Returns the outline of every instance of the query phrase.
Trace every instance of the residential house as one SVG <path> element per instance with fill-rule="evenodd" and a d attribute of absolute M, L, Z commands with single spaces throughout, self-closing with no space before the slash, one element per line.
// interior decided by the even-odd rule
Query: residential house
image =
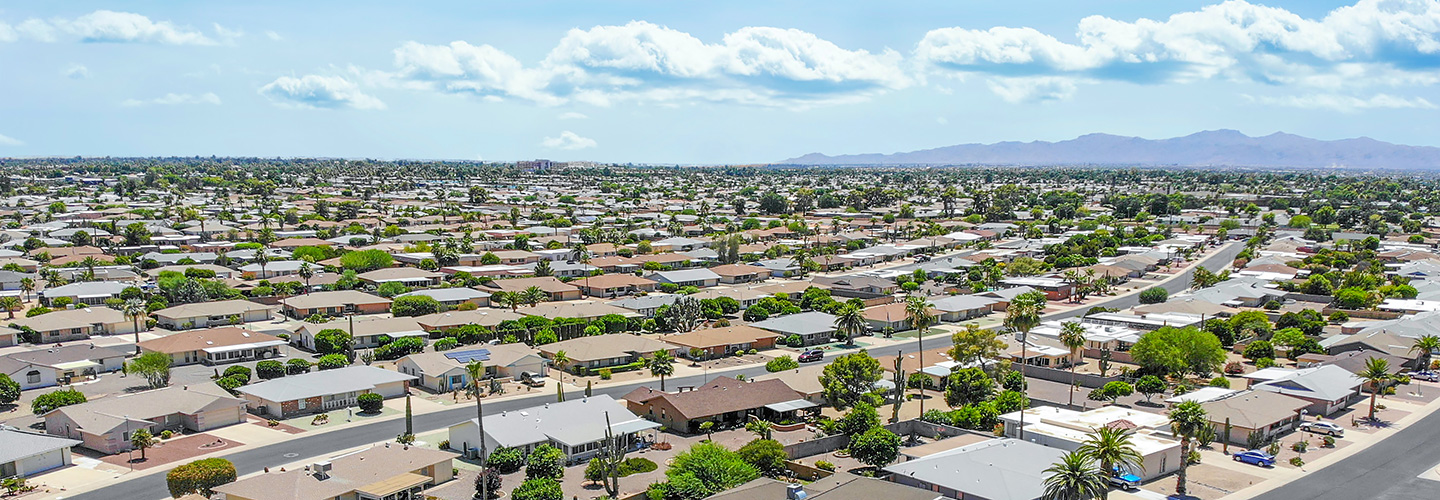
<path fill-rule="evenodd" d="M 355 406 L 359 395 L 369 393 L 377 393 L 388 399 L 404 395 L 409 382 L 417 377 L 373 366 L 351 366 L 283 377 L 240 387 L 236 390 L 246 401 L 250 411 L 263 416 L 282 418 Z"/>
<path fill-rule="evenodd" d="M 512 343 L 459 349 L 448 351 L 411 354 L 396 361 L 396 370 L 417 377 L 417 385 L 436 392 L 443 392 L 462 389 L 472 383 L 465 368 L 468 362 L 474 360 L 483 361 L 488 376 L 509 379 L 517 379 L 526 372 L 543 376 L 547 374 L 549 362 L 542 357 L 538 350 L 523 343 Z"/>
<path fill-rule="evenodd" d="M 46 304 L 54 304 L 54 300 L 60 298 L 69 298 L 74 304 L 103 305 L 105 300 L 119 297 L 123 290 L 135 286 L 131 283 L 110 281 L 87 281 L 85 282 L 75 282 L 51 288 L 47 288 L 39 292 L 42 301 Z"/>
<path fill-rule="evenodd" d="M 826 365 L 822 364 L 809 364 L 793 370 L 765 374 L 752 377 L 756 381 L 776 379 L 781 381 L 801 395 L 805 400 L 818 405 L 825 405 L 829 403 L 824 394 L 825 388 L 820 382 L 820 378 Z"/>
<path fill-rule="evenodd" d="M 170 356 L 175 366 L 199 363 L 214 364 L 267 359 L 280 356 L 280 346 L 287 344 L 285 339 L 236 327 L 222 327 L 210 329 L 185 331 L 162 337 L 141 342 L 137 346 L 142 353 L 157 352 Z"/>
<path fill-rule="evenodd" d="M 624 333 L 603 334 L 605 335 L 581 337 L 543 345 L 538 347 L 544 357 L 553 361 L 557 352 L 564 351 L 570 362 L 564 366 L 556 367 L 576 371 L 582 368 L 592 371 L 602 368 L 627 364 L 652 356 L 655 352 L 663 350 L 672 355 L 676 354 L 679 348 L 675 345 L 641 336 Z"/>
<path fill-rule="evenodd" d="M 794 499 L 817 500 L 939 500 L 944 497 L 938 493 L 883 480 L 849 474 L 833 474 L 828 477 L 805 484 L 797 482 L 789 482 L 763 477 L 711 496 L 705 500 L 783 500 Z"/>
<path fill-rule="evenodd" d="M 389 267 L 358 274 L 357 278 L 364 282 L 377 286 L 384 283 L 399 283 L 412 288 L 421 288 L 439 285 L 444 274 L 412 267 Z"/>
<path fill-rule="evenodd" d="M 759 322 L 751 323 L 750 326 L 771 331 L 781 335 L 786 339 L 792 336 L 799 336 L 803 346 L 809 346 L 829 342 L 835 331 L 834 325 L 836 316 L 826 313 L 814 311 L 800 313 L 774 317 Z"/>
<path fill-rule="evenodd" d="M 349 453 L 288 470 L 280 468 L 243 478 L 214 488 L 217 500 L 377 500 L 420 499 L 428 487 L 450 481 L 454 476 L 453 453 L 426 448 L 395 443 L 383 443 L 361 451 Z"/>
<path fill-rule="evenodd" d="M 81 441 L 22 430 L 6 426 L 0 426 L 0 439 L 5 445 L 0 451 L 0 478 L 23 477 L 31 477 L 44 472 L 72 464 L 71 447 L 81 444 Z"/>
<path fill-rule="evenodd" d="M 562 282 L 555 278 L 547 276 L 543 277 L 503 279 L 498 279 L 484 285 L 486 291 L 493 293 L 498 290 L 513 293 L 522 292 L 531 287 L 537 287 L 549 295 L 549 301 L 561 301 L 576 300 L 582 298 L 580 289 L 572 285 Z"/>
<path fill-rule="evenodd" d="M 519 250 L 495 250 L 488 252 L 498 257 L 501 265 L 518 265 L 533 264 L 539 262 L 540 256 L 529 251 Z"/>
<path fill-rule="evenodd" d="M 1095 430 L 1101 428 L 1115 428 L 1131 430 L 1130 445 L 1142 457 L 1141 466 L 1137 469 L 1127 471 L 1147 481 L 1172 472 L 1181 466 L 1181 444 L 1170 434 L 1169 421 L 1165 415 L 1115 406 L 1108 406 L 1082 411 L 1046 406 L 1038 406 L 1000 416 L 1006 437 L 1019 438 L 1022 430 L 1024 438 L 1033 443 L 1072 452 L 1081 447 Z"/>
<path fill-rule="evenodd" d="M 909 315 L 906 309 L 907 304 L 903 302 L 893 302 L 869 307 L 861 310 L 870 331 L 887 331 L 894 332 L 912 329 Z M 930 307 L 929 312 L 933 315 L 939 315 L 939 311 Z"/>
<path fill-rule="evenodd" d="M 700 423 L 712 421 L 721 426 L 743 424 L 752 416 L 777 422 L 800 419 L 799 411 L 818 413 L 818 406 L 804 399 L 803 395 L 792 389 L 782 381 L 774 379 L 748 382 L 725 376 L 721 376 L 693 390 L 671 393 L 641 386 L 622 397 L 630 411 L 680 432 L 693 433 L 700 432 Z"/>
<path fill-rule="evenodd" d="M 631 310 L 600 302 L 592 301 L 574 301 L 572 302 L 550 302 L 528 307 L 521 309 L 528 315 L 539 316 L 554 320 L 560 318 L 593 319 L 609 315 L 616 315 L 628 318 L 638 318 L 642 315 Z"/>
<path fill-rule="evenodd" d="M 727 264 L 713 267 L 708 269 L 720 277 L 720 282 L 728 284 L 740 284 L 763 280 L 769 277 L 771 273 L 769 269 L 762 267 L 745 264 Z"/>
<path fill-rule="evenodd" d="M 517 320 L 527 315 L 514 312 L 507 309 L 478 309 L 480 310 L 463 311 L 455 310 L 416 317 L 412 318 L 424 329 L 431 332 L 443 332 L 447 330 L 473 324 L 494 330 L 502 321 Z"/>
<path fill-rule="evenodd" d="M 673 304 L 680 299 L 683 295 L 657 293 L 659 294 L 650 294 L 623 299 L 610 302 L 609 305 L 628 309 L 636 312 L 646 318 L 650 318 L 654 317 L 660 307 Z"/>
<path fill-rule="evenodd" d="M 240 299 L 220 301 L 189 303 L 158 310 L 151 313 L 156 319 L 158 326 L 172 330 L 183 330 L 191 328 L 209 328 L 214 326 L 267 321 L 272 320 L 275 307 Z"/>
<path fill-rule="evenodd" d="M 109 454 L 130 450 L 132 432 L 145 429 L 156 435 L 165 430 L 201 432 L 244 422 L 246 401 L 231 396 L 216 384 L 207 383 L 188 386 L 174 386 L 131 394 L 122 394 L 58 408 L 43 415 L 46 433 L 82 441 L 86 448 Z"/>
<path fill-rule="evenodd" d="M 991 314 L 994 306 L 998 301 L 997 299 L 975 295 L 955 295 L 932 299 L 931 304 L 940 321 L 947 322 L 957 322 L 984 316 Z"/>
<path fill-rule="evenodd" d="M 473 304 L 479 307 L 485 307 L 490 305 L 490 293 L 471 288 L 459 287 L 440 288 L 421 290 L 400 294 L 395 298 L 411 296 L 426 296 L 434 299 L 447 309 L 454 309 L 465 303 Z"/>
<path fill-rule="evenodd" d="M 737 352 L 745 352 L 773 348 L 780 336 L 775 333 L 750 326 L 729 326 L 731 327 L 701 329 L 687 333 L 663 336 L 661 340 L 680 347 L 681 355 L 693 359 L 701 360 L 732 355 Z"/>
<path fill-rule="evenodd" d="M 1048 300 L 1057 301 L 1069 298 L 1074 290 L 1074 284 L 1062 278 L 1050 277 L 1015 277 L 1001 280 L 1000 285 L 1006 288 L 1013 288 L 1024 287 L 1034 290 L 1042 291 L 1046 296 Z"/>
<path fill-rule="evenodd" d="M 329 316 L 339 316 L 351 314 L 378 314 L 388 312 L 392 301 L 385 298 L 354 290 L 339 290 L 335 291 L 320 292 L 284 298 L 280 300 L 284 313 L 293 318 L 301 319 L 316 315 Z"/>
<path fill-rule="evenodd" d="M 816 284 L 830 289 L 833 295 L 841 297 L 853 297 L 866 299 L 893 294 L 900 287 L 892 280 L 852 275 L 839 277 L 815 276 L 810 280 Z"/>
<path fill-rule="evenodd" d="M 115 347 L 98 347 L 92 344 L 72 344 L 7 354 L 0 356 L 0 371 L 19 384 L 22 390 L 27 390 L 71 383 L 77 380 L 108 372 L 121 370 L 126 358 L 132 351 Z"/>
<path fill-rule="evenodd" d="M 889 473 L 888 480 L 904 485 L 931 491 L 952 499 L 1017 500 L 1037 500 L 1045 496 L 1045 469 L 1060 460 L 1064 450 L 1016 439 L 1005 438 L 988 440 L 963 446 L 883 467 L 883 471 Z"/>
<path fill-rule="evenodd" d="M 579 288 L 586 296 L 610 298 L 634 294 L 640 292 L 654 292 L 657 283 L 652 280 L 626 273 L 619 273 L 588 277 L 575 280 L 570 283 Z"/>
<path fill-rule="evenodd" d="M 1311 403 L 1305 410 L 1310 415 L 1330 415 L 1347 408 L 1353 403 L 1362 399 L 1361 388 L 1365 383 L 1363 379 L 1341 367 L 1325 365 L 1316 367 L 1293 370 L 1288 375 L 1252 385 L 1251 389 L 1277 393 L 1301 399 Z"/>
<path fill-rule="evenodd" d="M 342 318 L 323 323 L 304 322 L 292 335 L 290 341 L 303 348 L 316 350 L 315 337 L 319 332 L 329 329 L 337 329 L 349 333 L 354 340 L 354 348 L 359 349 L 374 348 L 380 346 L 382 335 L 394 339 L 405 337 L 415 337 L 428 338 L 430 334 L 414 317 L 394 317 L 390 318 Z"/>
<path fill-rule="evenodd" d="M 580 463 L 597 456 L 608 433 L 629 449 L 634 449 L 645 442 L 640 433 L 658 428 L 661 424 L 642 419 L 608 395 L 596 395 L 555 403 L 549 403 L 520 410 L 502 412 L 485 416 L 483 441 L 486 449 L 491 452 L 502 447 L 518 449 L 526 455 L 540 445 L 548 444 L 561 450 L 569 463 Z M 468 455 L 477 455 L 481 438 L 477 419 L 473 418 L 450 427 L 448 433 L 450 447 L 462 450 Z"/>
<path fill-rule="evenodd" d="M 248 264 L 238 268 L 244 276 L 248 276 L 254 279 L 268 279 L 286 276 L 297 275 L 306 262 L 297 260 L 281 260 L 267 262 L 263 266 L 257 263 Z"/>
<path fill-rule="evenodd" d="M 699 288 L 709 287 L 718 285 L 722 277 L 710 269 L 696 269 L 665 271 L 659 271 L 649 275 L 649 277 L 659 283 L 666 284 L 672 284 L 680 287 L 693 286 Z"/>
<path fill-rule="evenodd" d="M 1301 412 L 1312 404 L 1308 401 L 1275 392 L 1250 390 L 1200 404 L 1216 431 L 1217 441 L 1225 442 L 1227 434 L 1229 443 L 1248 447 L 1248 436 L 1253 433 L 1267 442 L 1293 429 L 1300 422 Z"/>

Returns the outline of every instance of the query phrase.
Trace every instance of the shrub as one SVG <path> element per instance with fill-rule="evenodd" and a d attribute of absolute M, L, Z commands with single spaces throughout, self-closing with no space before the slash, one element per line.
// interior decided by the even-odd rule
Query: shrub
<path fill-rule="evenodd" d="M 1242 363 L 1233 361 L 1228 363 L 1227 363 L 1224 369 L 1224 373 L 1231 375 L 1237 375 L 1243 373 L 1244 369 Z"/>
<path fill-rule="evenodd" d="M 788 458 L 781 444 L 776 441 L 768 439 L 754 439 L 736 451 L 742 459 L 756 468 L 763 474 L 774 477 L 785 470 L 785 460 Z"/>
<path fill-rule="evenodd" d="M 518 448 L 502 447 L 497 449 L 488 456 L 488 464 L 497 469 L 503 474 L 509 474 L 519 471 L 525 464 L 525 458 Z"/>
<path fill-rule="evenodd" d="M 598 370 L 599 375 L 602 380 L 611 380 L 613 371 L 609 368 L 602 368 Z"/>
<path fill-rule="evenodd" d="M 1248 345 L 1243 352 L 1242 356 L 1247 359 L 1256 360 L 1263 358 L 1269 358 L 1273 359 L 1275 356 L 1273 346 L 1270 342 L 1263 340 L 1258 340 Z"/>
<path fill-rule="evenodd" d="M 433 347 L 436 352 L 444 351 L 456 348 L 459 344 L 458 339 L 448 337 L 437 340 L 434 344 Z"/>
<path fill-rule="evenodd" d="M 1261 369 L 1275 367 L 1276 365 L 1275 360 L 1268 357 L 1256 359 L 1255 363 L 1257 368 Z"/>
<path fill-rule="evenodd" d="M 327 328 L 316 333 L 314 339 L 315 351 L 323 355 L 326 354 L 336 354 L 345 352 L 348 346 L 352 345 L 353 340 L 350 334 L 341 329 Z"/>
<path fill-rule="evenodd" d="M 40 395 L 35 398 L 31 404 L 33 413 L 37 415 L 42 415 L 60 407 L 83 403 L 87 401 L 85 395 L 79 391 L 74 389 L 63 389 Z"/>
<path fill-rule="evenodd" d="M 1168 291 L 1160 287 L 1152 287 L 1141 292 L 1139 296 L 1139 302 L 1142 304 L 1154 304 L 1166 302 L 1168 299 Z"/>
<path fill-rule="evenodd" d="M 1302 467 L 1305 463 L 1302 458 L 1297 456 L 1298 457 L 1292 457 L 1288 462 L 1293 466 L 1298 467 Z"/>
<path fill-rule="evenodd" d="M 280 362 L 276 360 L 264 360 L 256 363 L 255 373 L 260 379 L 267 380 L 283 377 L 286 373 L 286 367 Z"/>
<path fill-rule="evenodd" d="M 654 462 L 648 459 L 637 457 L 632 457 L 626 459 L 618 465 L 618 474 L 623 477 L 635 474 L 650 472 L 658 469 L 658 465 Z"/>
<path fill-rule="evenodd" d="M 441 304 L 432 297 L 421 295 L 414 295 L 395 298 L 392 303 L 391 310 L 393 316 L 398 317 L 406 317 L 421 316 L 440 312 L 442 308 Z"/>
<path fill-rule="evenodd" d="M 349 359 L 343 354 L 330 354 L 321 357 L 317 363 L 318 370 L 325 370 L 341 368 L 348 366 L 351 364 Z"/>
<path fill-rule="evenodd" d="M 559 482 L 554 479 L 548 478 L 532 478 L 525 481 L 511 493 L 512 500 L 563 500 L 564 493 Z"/>
<path fill-rule="evenodd" d="M 826 471 L 830 471 L 832 472 L 836 470 L 836 466 L 832 463 L 824 460 L 820 460 L 815 463 L 816 468 Z"/>
<path fill-rule="evenodd" d="M 426 343 L 425 339 L 418 337 L 403 337 L 392 341 L 375 349 L 374 354 L 375 358 L 381 360 L 391 360 L 398 359 L 407 355 L 423 352 Z"/>
<path fill-rule="evenodd" d="M 490 498 L 498 498 L 502 492 L 501 489 L 503 485 L 502 479 L 502 475 L 495 467 L 488 467 L 482 474 L 477 474 L 475 487 L 477 495 L 479 491 L 483 480 Z"/>
<path fill-rule="evenodd" d="M 216 385 L 224 389 L 232 395 L 236 395 L 238 388 L 244 385 L 241 379 L 237 377 L 222 377 L 215 380 Z"/>
<path fill-rule="evenodd" d="M 0 404 L 9 404 L 19 399 L 21 392 L 20 385 L 4 373 L 0 373 Z"/>
<path fill-rule="evenodd" d="M 880 467 L 889 464 L 897 458 L 900 445 L 900 438 L 892 432 L 882 427 L 875 427 L 861 435 L 854 438 L 850 444 L 850 451 L 853 457 L 860 462 L 873 467 Z"/>
<path fill-rule="evenodd" d="M 362 412 L 371 413 L 379 412 L 383 406 L 383 396 L 377 393 L 366 393 L 360 395 L 356 398 L 358 405 Z"/>
<path fill-rule="evenodd" d="M 1349 320 L 1349 315 L 1342 311 L 1334 311 L 1328 318 L 1329 322 L 1338 324 L 1343 323 Z"/>
<path fill-rule="evenodd" d="M 234 465 L 229 461 L 222 458 L 209 458 L 194 461 L 177 467 L 169 471 L 166 476 L 167 486 L 172 496 L 177 498 L 190 493 L 197 493 L 202 496 L 210 497 L 213 488 L 237 480 L 237 474 Z"/>
<path fill-rule="evenodd" d="M 247 367 L 239 365 L 235 365 L 227 368 L 222 375 L 224 377 L 233 377 L 242 382 L 242 385 L 248 384 L 252 377 L 252 371 Z"/>
<path fill-rule="evenodd" d="M 169 439 L 173 436 L 173 432 L 170 430 L 165 430 L 160 433 L 160 438 L 163 439 Z"/>
<path fill-rule="evenodd" d="M 1299 453 L 1305 452 L 1308 448 L 1309 442 L 1305 440 L 1300 440 L 1293 443 L 1291 447 L 1292 451 Z"/>
<path fill-rule="evenodd" d="M 776 358 L 772 359 L 766 363 L 766 368 L 768 372 L 777 372 L 795 369 L 799 367 L 799 363 L 789 355 L 783 355 Z"/>
<path fill-rule="evenodd" d="M 295 358 L 287 361 L 285 368 L 287 374 L 292 375 L 308 373 L 312 365 L 310 362 L 304 359 Z"/>
<path fill-rule="evenodd" d="M 1231 385 L 1228 379 L 1222 376 L 1217 376 L 1210 380 L 1208 384 L 1211 387 L 1223 388 L 1228 389 Z"/>
<path fill-rule="evenodd" d="M 562 478 L 564 474 L 565 455 L 559 449 L 547 444 L 542 444 L 534 449 L 529 455 L 526 466 L 526 476 L 528 480 L 539 479 L 549 479 L 556 480 Z"/>

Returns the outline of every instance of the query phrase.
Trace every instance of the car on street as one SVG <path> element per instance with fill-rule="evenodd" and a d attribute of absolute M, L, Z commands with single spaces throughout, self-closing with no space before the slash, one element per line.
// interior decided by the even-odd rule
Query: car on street
<path fill-rule="evenodd" d="M 1320 434 L 1324 434 L 1336 437 L 1343 437 L 1344 433 L 1344 429 L 1340 426 L 1329 422 L 1304 422 L 1298 427 L 1302 430 L 1309 432 Z"/>
<path fill-rule="evenodd" d="M 823 351 L 817 349 L 815 350 L 809 350 L 804 352 L 797 358 L 799 362 L 805 363 L 819 361 L 823 359 L 824 355 Z"/>
<path fill-rule="evenodd" d="M 1428 371 L 1412 372 L 1408 375 L 1412 379 L 1433 382 L 1440 382 L 1440 373 Z"/>
<path fill-rule="evenodd" d="M 1273 467 L 1275 463 L 1276 457 L 1261 450 L 1255 449 L 1236 453 L 1232 456 L 1235 461 L 1247 463 L 1264 467 Z"/>

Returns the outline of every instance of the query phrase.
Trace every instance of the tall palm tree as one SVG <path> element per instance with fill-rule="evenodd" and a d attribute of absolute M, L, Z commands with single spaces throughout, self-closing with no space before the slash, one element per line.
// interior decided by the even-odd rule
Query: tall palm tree
<path fill-rule="evenodd" d="M 34 279 L 28 277 L 20 279 L 20 286 L 23 293 L 23 300 L 28 302 L 30 294 L 34 293 L 36 284 Z"/>
<path fill-rule="evenodd" d="M 1105 474 L 1113 474 L 1116 469 L 1136 470 L 1141 468 L 1143 464 L 1143 456 L 1135 449 L 1131 439 L 1134 433 L 1130 429 L 1106 427 L 1100 427 L 1093 430 L 1075 451 L 1099 463 L 1101 471 Z M 1108 487 L 1100 495 L 1102 499 L 1108 498 Z"/>
<path fill-rule="evenodd" d="M 654 351 L 652 357 L 646 360 L 646 364 L 652 375 L 660 378 L 661 385 L 660 390 L 665 392 L 665 384 L 666 378 L 674 373 L 674 357 L 669 354 L 665 349 Z"/>
<path fill-rule="evenodd" d="M 847 346 L 854 346 L 854 341 L 855 337 L 863 333 L 869 327 L 862 311 L 859 307 L 847 306 L 837 315 L 833 325 L 835 329 L 846 336 L 846 342 Z"/>
<path fill-rule="evenodd" d="M 560 370 L 560 382 L 563 383 L 563 376 L 565 372 L 564 370 L 566 366 L 572 362 L 565 350 L 559 350 L 552 356 L 551 363 Z"/>
<path fill-rule="evenodd" d="M 97 266 L 102 265 L 101 261 L 93 256 L 86 256 L 79 264 L 87 269 L 86 276 L 90 279 L 94 279 L 94 268 Z"/>
<path fill-rule="evenodd" d="M 1212 425 L 1204 409 L 1198 402 L 1188 401 L 1179 404 L 1170 412 L 1169 417 L 1173 434 L 1180 436 L 1181 440 L 1181 458 L 1179 468 L 1177 472 L 1177 483 L 1176 490 L 1178 495 L 1185 496 L 1187 489 L 1186 483 L 1190 449 L 1193 439 L 1201 433 L 1211 430 Z"/>
<path fill-rule="evenodd" d="M 1408 352 L 1420 352 L 1417 361 L 1417 371 L 1426 370 L 1430 368 L 1432 353 L 1437 350 L 1440 350 L 1440 336 L 1430 335 L 1425 335 L 1416 339 L 1410 348 Z"/>
<path fill-rule="evenodd" d="M 483 405 L 480 390 L 480 382 L 487 372 L 481 361 L 470 361 L 465 368 L 471 379 L 474 391 L 477 408 L 478 444 L 480 468 L 483 474 L 486 469 L 487 461 L 487 453 L 483 423 Z M 487 481 L 478 481 L 479 490 L 479 498 L 488 500 Z"/>
<path fill-rule="evenodd" d="M 1364 370 L 1357 375 L 1369 385 L 1371 393 L 1369 412 L 1369 420 L 1375 420 L 1376 400 L 1378 393 L 1382 390 L 1385 383 L 1391 379 L 1391 376 L 1387 359 L 1371 357 L 1366 360 Z"/>
<path fill-rule="evenodd" d="M 305 282 L 305 294 L 309 294 L 311 289 L 310 287 L 311 280 L 315 275 L 314 270 L 308 261 L 301 263 L 297 273 Z"/>
<path fill-rule="evenodd" d="M 269 257 L 264 247 L 255 250 L 255 254 L 252 260 L 254 263 L 260 266 L 260 273 L 257 279 L 266 279 L 265 272 L 265 268 L 269 261 Z"/>
<path fill-rule="evenodd" d="M 1053 464 L 1042 472 L 1050 475 L 1044 480 L 1045 490 L 1042 500 L 1090 500 L 1109 491 L 1107 477 L 1091 458 L 1078 452 L 1071 452 L 1062 455 L 1060 461 Z"/>
<path fill-rule="evenodd" d="M 1072 357 L 1085 345 L 1086 341 L 1084 328 L 1078 321 L 1064 322 L 1059 335 L 1060 342 L 1066 346 L 1071 352 Z M 1070 363 L 1070 373 L 1069 404 L 1073 407 L 1073 398 L 1075 391 L 1075 372 L 1077 363 Z"/>
<path fill-rule="evenodd" d="M 923 342 L 924 334 L 930 325 L 935 322 L 935 317 L 932 311 L 932 306 L 926 297 L 913 295 L 906 298 L 905 307 L 906 313 L 912 326 L 917 331 L 917 354 L 920 365 L 924 367 L 923 352 Z M 920 390 L 922 396 L 919 400 L 919 412 L 924 415 L 924 405 L 923 386 Z"/>
<path fill-rule="evenodd" d="M 126 316 L 131 318 L 134 323 L 134 329 L 135 341 L 137 345 L 137 354 L 138 348 L 140 327 L 139 318 L 147 313 L 146 302 L 138 298 L 132 298 L 126 300 L 121 307 L 121 312 Z"/>
<path fill-rule="evenodd" d="M 1023 380 L 1025 376 L 1028 354 L 1028 332 L 1041 323 L 1041 314 L 1046 306 L 1046 297 L 1042 292 L 1034 291 L 1017 295 L 1011 302 L 1007 308 L 1007 316 L 1004 320 L 1004 326 L 1016 331 L 1020 332 L 1020 342 L 1022 349 L 1020 364 L 1020 372 Z M 1024 434 L 1024 420 L 1025 414 L 1022 410 L 1020 414 L 1020 425 L 1017 429 L 1018 437 L 1023 440 Z M 1026 391 L 1028 384 L 1022 384 L 1021 389 L 1022 394 L 1027 396 Z"/>

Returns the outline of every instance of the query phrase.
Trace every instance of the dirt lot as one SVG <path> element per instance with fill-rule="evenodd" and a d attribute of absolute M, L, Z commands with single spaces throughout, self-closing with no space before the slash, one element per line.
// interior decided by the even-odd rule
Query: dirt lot
<path fill-rule="evenodd" d="M 141 460 L 139 451 L 133 452 L 133 462 L 129 451 L 99 458 L 104 462 L 123 467 L 133 466 L 137 470 L 142 470 L 186 460 L 190 458 L 229 448 L 244 445 L 238 441 L 228 440 L 202 433 L 164 441 L 160 444 L 145 451 L 145 458 Z"/>
<path fill-rule="evenodd" d="M 1261 482 L 1263 478 L 1208 464 L 1202 463 L 1188 467 L 1187 495 L 1202 499 L 1216 499 L 1240 490 L 1253 484 Z M 1143 485 L 1143 489 L 1168 496 L 1175 494 L 1176 478 L 1172 475 L 1165 475 Z"/>

